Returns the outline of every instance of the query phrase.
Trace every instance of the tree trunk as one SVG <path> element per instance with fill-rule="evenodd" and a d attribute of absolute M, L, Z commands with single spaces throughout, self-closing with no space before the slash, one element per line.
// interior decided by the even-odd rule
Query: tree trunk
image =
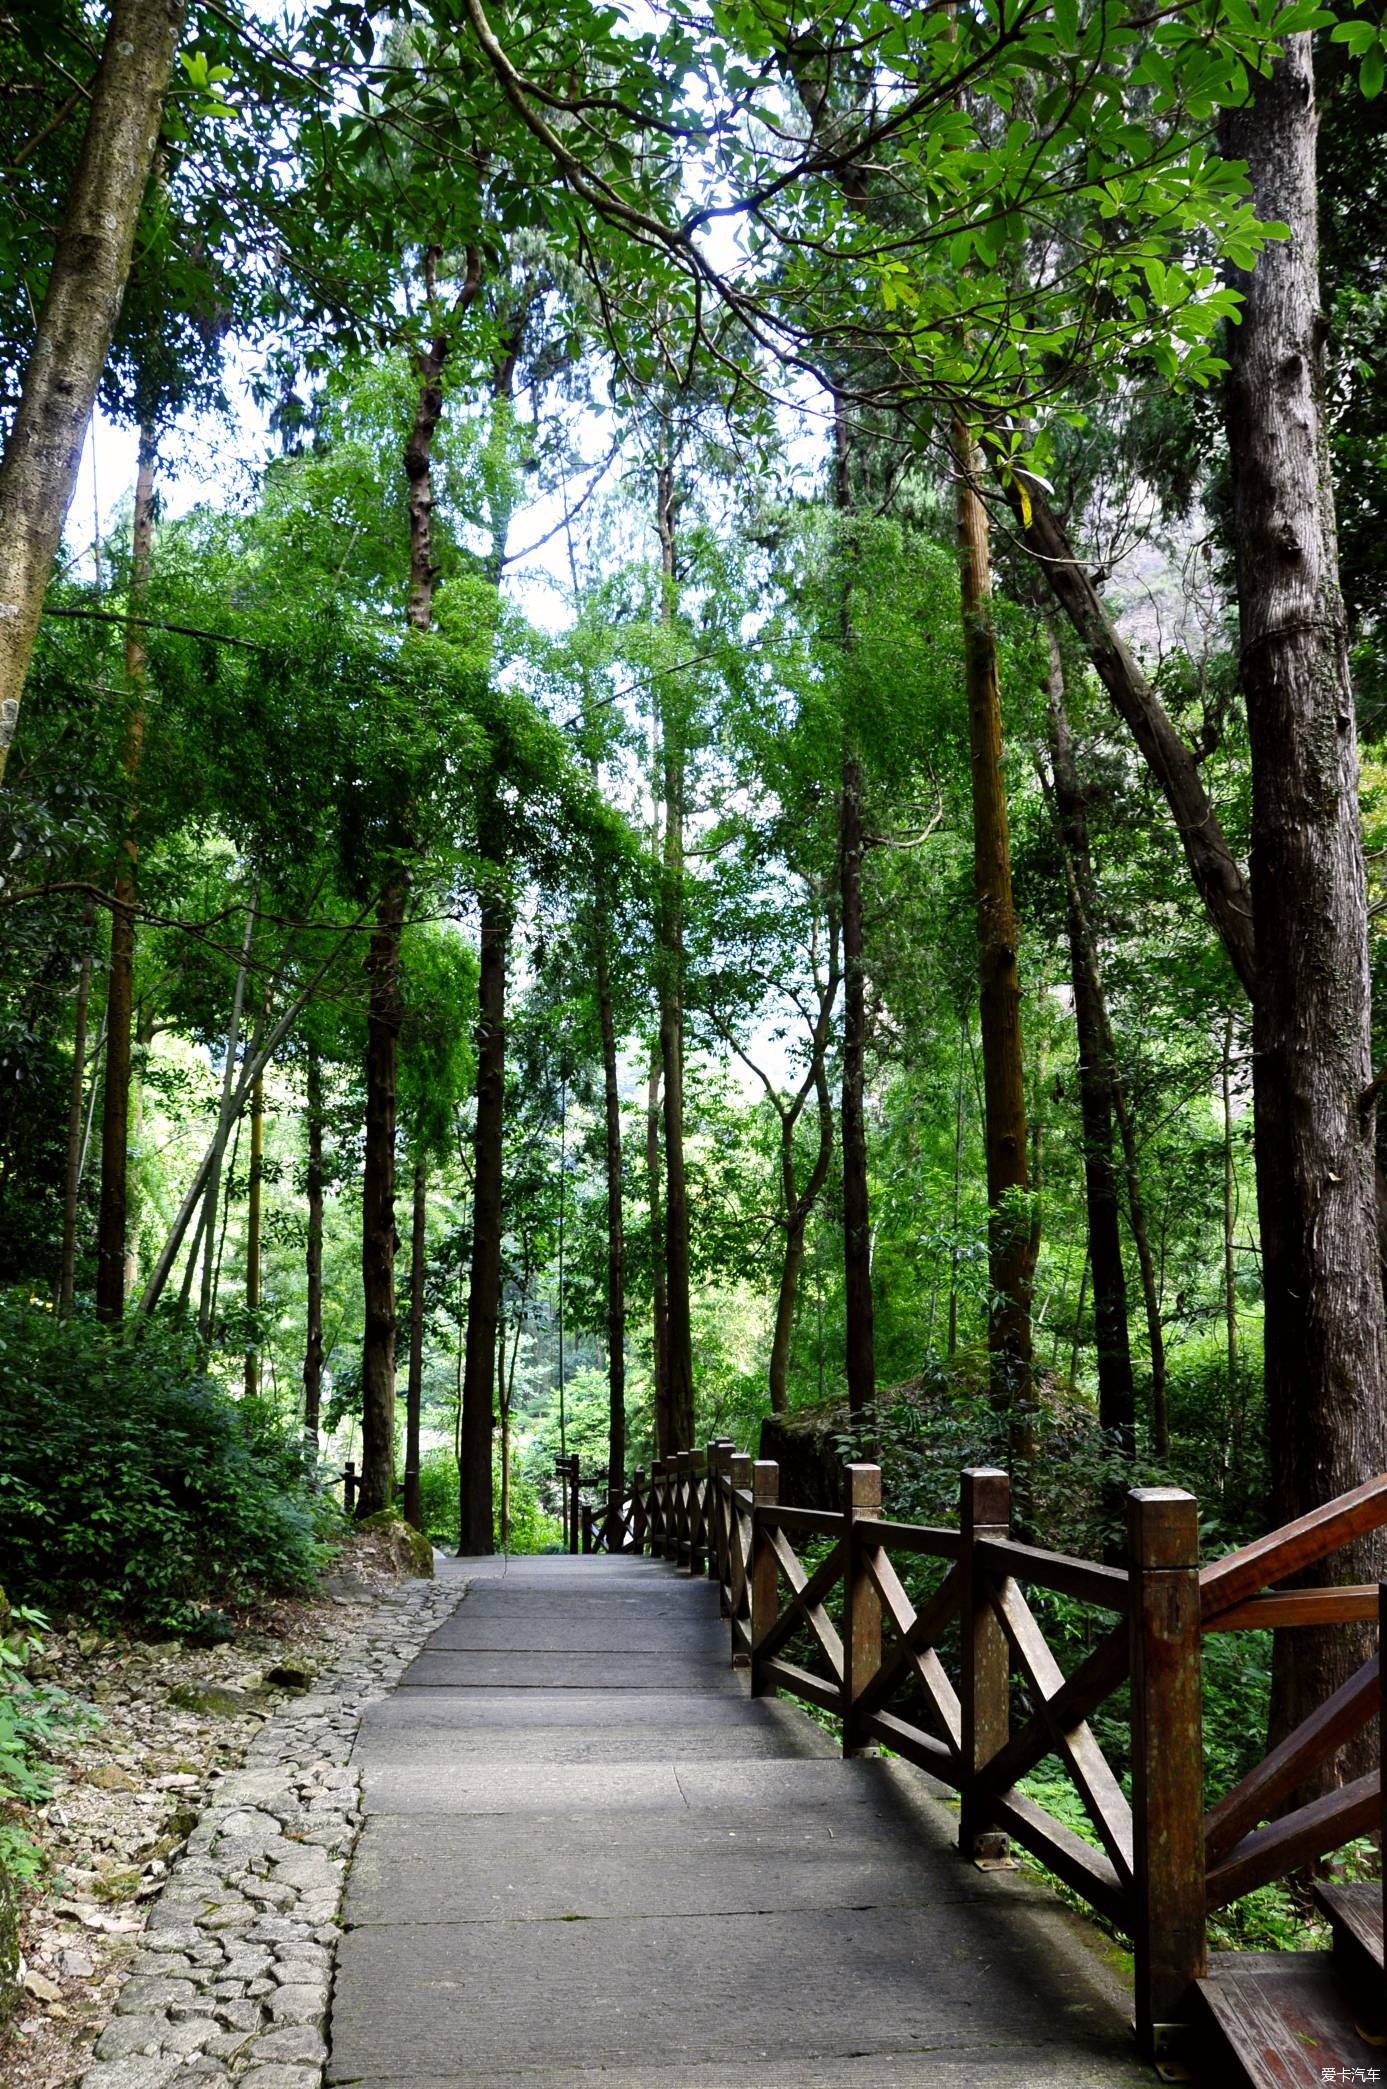
<path fill-rule="evenodd" d="M 683 912 L 685 756 L 682 720 L 675 715 L 677 701 L 665 691 L 661 701 L 661 739 L 664 828 L 659 916 L 660 1045 L 663 1079 L 665 1167 L 665 1237 L 668 1398 L 674 1448 L 690 1448 L 695 1441 L 689 1261 L 689 1223 L 684 1144 L 684 933 Z M 676 494 L 672 466 L 663 463 L 657 478 L 657 524 L 662 558 L 662 618 L 667 623 L 673 620 L 676 602 L 675 525 Z"/>
<path fill-rule="evenodd" d="M 1114 1435 L 1128 1455 L 1134 1448 L 1135 1401 L 1114 1150 L 1113 1069 L 1105 1043 L 1099 971 L 1090 933 L 1092 917 L 1092 867 L 1085 806 L 1064 699 L 1063 667 L 1055 631 L 1047 618 L 1049 735 L 1057 829 L 1065 868 L 1068 934 L 1078 1051 L 1078 1071 L 1101 1426 Z"/>
<path fill-rule="evenodd" d="M 1268 243 L 1251 273 L 1233 272 L 1245 300 L 1242 325 L 1229 329 L 1226 396 L 1242 662 L 1252 768 L 1252 896 L 1258 967 L 1252 1042 L 1258 1200 L 1264 1277 L 1266 1403 L 1276 1520 L 1294 1518 L 1387 1466 L 1383 1304 L 1376 1229 L 1373 1108 L 1362 1104 L 1371 1073 L 1367 898 L 1358 804 L 1359 766 L 1337 552 L 1334 500 L 1322 411 L 1324 319 L 1319 307 L 1316 206 L 1316 121 L 1310 35 L 1292 35 L 1269 77 L 1256 79 L 1250 104 L 1224 118 L 1223 150 L 1248 164 L 1256 214 L 1288 225 L 1289 239 Z M 1276 1635 L 1274 1729 L 1282 1731 L 1319 1703 L 1363 1657 L 1365 1634 L 1316 1630 Z M 1312 1579 L 1377 1580 L 1384 1551 L 1374 1537 L 1337 1554 Z"/>
<path fill-rule="evenodd" d="M 1237 1196 L 1234 1150 L 1231 1082 L 1231 1060 L 1235 1031 L 1233 1014 L 1230 1010 L 1225 1025 L 1221 1069 L 1221 1090 L 1223 1114 L 1223 1234 L 1227 1373 L 1230 1404 L 1235 1402 L 1238 1358 L 1238 1329 L 1235 1236 Z"/>
<path fill-rule="evenodd" d="M 668 1358 L 668 1320 L 660 1157 L 661 1058 L 658 1038 L 652 1048 L 647 1087 L 646 1138 L 645 1148 L 652 1276 L 653 1399 L 656 1455 L 665 1457 L 676 1448 L 670 1416 Z"/>
<path fill-rule="evenodd" d="M 788 1368 L 799 1284 L 804 1258 L 808 1213 L 795 1210 L 787 1221 L 768 1370 L 768 1388 L 772 1413 L 782 1414 L 788 1411 Z"/>
<path fill-rule="evenodd" d="M 969 710 L 989 1226 L 989 1277 L 993 1302 L 989 1318 L 990 1391 L 998 1409 L 1029 1406 L 1032 1388 L 1031 1300 L 1035 1251 L 1026 1197 L 1028 1187 L 1026 1116 L 1017 953 L 1018 935 L 1012 886 L 1008 813 L 1002 765 L 1002 728 L 991 598 L 989 527 L 977 488 L 981 461 L 971 433 L 956 417 L 953 438 L 967 696 Z"/>
<path fill-rule="evenodd" d="M 500 1468 L 501 1486 L 500 1509 L 500 1531 L 502 1552 L 509 1551 L 511 1517 L 510 1494 L 510 1444 L 511 1398 L 513 1387 L 513 1354 L 511 1373 L 506 1370 L 506 1327 L 504 1313 L 498 1315 L 496 1356 L 497 1398 L 500 1415 Z"/>
<path fill-rule="evenodd" d="M 362 1273 L 364 1298 L 362 1460 L 356 1512 L 361 1519 L 389 1508 L 393 1499 L 396 1348 L 396 1299 L 394 1265 L 397 1243 L 394 1208 L 398 1038 L 401 1022 L 400 950 L 406 899 L 405 879 L 393 879 L 380 896 L 367 957 L 369 988 L 366 1060 L 365 1142 L 362 1185 L 363 1215 Z"/>
<path fill-rule="evenodd" d="M 100 1196 L 98 1222 L 96 1304 L 100 1318 L 115 1321 L 122 1317 L 125 1297 L 130 1085 L 131 1080 L 138 808 L 135 801 L 142 755 L 145 715 L 144 699 L 147 653 L 140 625 L 129 625 L 125 643 L 125 678 L 128 709 L 123 762 L 129 798 L 126 833 L 119 849 L 114 885 L 106 1015 L 106 1065 L 103 1095 Z M 152 554 L 155 436 L 148 422 L 141 427 L 132 531 L 130 609 L 137 614 L 147 600 Z"/>
<path fill-rule="evenodd" d="M 154 159 L 163 99 L 185 13 L 182 0 L 113 0 L 100 61 L 92 84 L 89 116 L 55 249 L 18 406 L 0 465 L 0 779 L 15 731 L 51 568 L 76 483 L 82 447 L 128 277 L 139 212 Z M 109 1287 L 102 1311 L 112 1313 Z"/>
<path fill-rule="evenodd" d="M 425 1240 L 428 1168 L 423 1160 L 416 1160 L 413 1173 L 410 1284 L 410 1335 L 406 1413 L 406 1436 L 403 1505 L 404 1518 L 417 1530 L 423 1531 L 420 1466 L 420 1437 L 423 1359 Z"/>
<path fill-rule="evenodd" d="M 262 1223 L 264 1128 L 264 1090 L 262 1074 L 256 1078 L 251 1091 L 250 1112 L 250 1156 L 248 1188 L 246 1272 L 246 1305 L 249 1324 L 245 1364 L 245 1390 L 247 1397 L 259 1397 L 261 1378 L 258 1318 L 261 1300 Z"/>
<path fill-rule="evenodd" d="M 484 1556 L 494 1551 L 492 1465 L 493 1397 L 503 1218 L 503 1152 L 506 971 L 512 919 L 504 892 L 489 886 L 481 895 L 481 919 L 472 1249 L 461 1430 L 459 1557 Z M 502 807 L 493 795 L 482 850 L 487 859 L 498 866 L 503 862 Z"/>
<path fill-rule="evenodd" d="M 841 1120 L 845 1306 L 845 1370 L 849 1408 L 856 1415 L 871 1407 L 875 1396 L 874 1312 L 871 1265 L 871 1231 L 865 1098 L 867 1028 L 862 879 L 865 842 L 863 823 L 863 770 L 851 726 L 845 721 L 841 766 L 838 861 L 844 996 Z M 842 527 L 852 512 L 849 427 L 841 401 L 835 401 L 835 505 Z M 844 581 L 841 611 L 841 640 L 846 653 L 852 641 L 848 583 Z"/>
<path fill-rule="evenodd" d="M 968 1037 L 968 1017 L 966 1008 L 960 1013 L 960 1032 L 956 1082 L 952 1202 L 952 1237 L 950 1255 L 950 1280 L 948 1314 L 947 1355 L 951 1361 L 957 1352 L 959 1289 L 958 1281 L 961 1258 L 960 1224 L 965 1122 L 965 1062 Z"/>
<path fill-rule="evenodd" d="M 626 1459 L 625 1408 L 625 1318 L 622 1135 L 615 1024 L 608 952 L 609 915 L 600 871 L 595 921 L 596 935 L 595 967 L 602 1051 L 604 1102 L 607 1257 L 607 1335 L 609 1394 L 608 1481 L 611 1488 L 623 1485 Z"/>
<path fill-rule="evenodd" d="M 86 1065 L 86 1034 L 93 959 L 89 936 L 94 922 L 94 902 L 89 899 L 83 916 L 88 939 L 81 961 L 74 1019 L 73 1066 L 71 1083 L 64 1188 L 63 1227 L 60 1268 L 59 1315 L 69 1314 L 74 1305 L 77 1221 L 83 1118 L 83 1100 Z"/>
<path fill-rule="evenodd" d="M 306 1180 L 307 1219 L 306 1270 L 307 1293 L 304 1367 L 304 1427 L 315 1455 L 318 1448 L 323 1360 L 322 1284 L 324 1209 L 323 1112 L 321 1065 L 316 1047 L 309 1045 L 307 1057 L 306 1096 L 307 1165 Z"/>
<path fill-rule="evenodd" d="M 239 1050 L 244 1001 L 258 902 L 258 880 L 247 913 L 225 1045 L 224 1068 L 217 1127 L 207 1158 L 202 1219 L 203 1265 L 199 1298 L 198 1326 L 204 1341 L 209 1337 L 212 1311 L 212 1292 L 217 1220 L 220 1204 L 221 1170 L 225 1148 L 235 1117 L 233 1098 L 236 1087 L 236 1057 Z M 190 1295 L 194 1256 L 191 1249 L 183 1285 L 184 1298 Z"/>

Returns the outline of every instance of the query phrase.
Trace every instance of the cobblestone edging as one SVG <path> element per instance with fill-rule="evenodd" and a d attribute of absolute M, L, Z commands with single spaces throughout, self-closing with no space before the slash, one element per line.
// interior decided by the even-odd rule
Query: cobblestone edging
<path fill-rule="evenodd" d="M 348 1762 L 364 1708 L 393 1689 L 408 1662 L 464 1593 L 464 1583 L 423 1581 L 382 1600 L 356 1649 L 316 1683 L 314 1694 L 293 1699 L 263 1726 L 240 1767 L 222 1780 L 153 1908 L 113 2016 L 99 2038 L 81 2089 L 209 2089 L 215 2083 L 235 2083 L 238 2089 L 319 2089 L 327 2054 L 325 2037 L 345 1872 L 361 1825 L 360 1778 Z"/>

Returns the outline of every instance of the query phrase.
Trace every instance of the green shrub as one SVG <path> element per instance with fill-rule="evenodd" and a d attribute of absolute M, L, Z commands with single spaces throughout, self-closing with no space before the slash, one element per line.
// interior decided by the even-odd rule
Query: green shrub
<path fill-rule="evenodd" d="M 309 1491 L 301 1438 L 285 1435 L 267 1408 L 256 1402 L 234 1401 L 209 1374 L 190 1330 L 173 1319 L 150 1327 L 136 1341 L 83 1319 L 61 1321 L 14 1293 L 0 1296 L 0 1577 L 16 1594 L 58 1610 L 117 1615 L 167 1631 L 196 1632 L 207 1627 L 207 1607 L 242 1602 L 254 1592 L 288 1593 L 309 1587 L 323 1556 L 322 1537 L 335 1512 Z"/>

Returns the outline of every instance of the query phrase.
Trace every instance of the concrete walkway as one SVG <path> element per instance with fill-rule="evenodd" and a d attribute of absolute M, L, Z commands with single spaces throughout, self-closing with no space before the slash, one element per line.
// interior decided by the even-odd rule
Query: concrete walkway
<path fill-rule="evenodd" d="M 1009 2085 L 1009 2089 L 1121 2089 L 1153 2079 L 1133 2058 L 1121 1992 L 1096 1955 L 1092 1935 L 1025 1875 L 982 1874 L 957 1857 L 954 1819 L 929 1779 L 895 1760 L 841 1762 L 829 1737 L 792 1704 L 748 1698 L 745 1677 L 730 1670 L 715 1588 L 645 1558 L 546 1558 L 461 1563 L 459 1602 L 390 1696 L 367 1713 L 355 1753 L 364 1770 L 368 1818 L 350 1874 L 332 2017 L 330 2083 L 437 2089 L 480 2083 L 647 2089 L 827 2089 L 829 2085 Z"/>

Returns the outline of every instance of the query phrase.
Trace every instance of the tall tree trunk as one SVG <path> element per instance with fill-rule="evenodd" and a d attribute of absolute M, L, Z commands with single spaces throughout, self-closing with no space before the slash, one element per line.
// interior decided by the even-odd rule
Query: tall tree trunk
<path fill-rule="evenodd" d="M 185 13 L 182 0 L 113 0 L 98 68 L 92 83 L 88 121 L 59 232 L 18 405 L 0 468 L 0 782 L 15 730 L 51 568 L 76 483 L 82 446 L 128 277 L 139 211 L 154 159 L 163 99 Z M 112 1314 L 109 1287 L 101 1310 Z"/>
<path fill-rule="evenodd" d="M 63 1227 L 60 1268 L 59 1315 L 70 1314 L 74 1303 L 78 1203 L 82 1138 L 84 1085 L 86 1070 L 86 1036 L 93 958 L 90 935 L 94 922 L 94 901 L 88 900 L 83 917 L 87 937 L 81 960 L 74 1018 L 73 1065 L 70 1095 L 64 1190 Z"/>
<path fill-rule="evenodd" d="M 1292 1519 L 1387 1466 L 1383 1303 L 1377 1244 L 1374 1107 L 1363 1102 L 1371 1074 L 1367 899 L 1358 802 L 1359 765 L 1337 552 L 1334 498 L 1322 409 L 1324 322 L 1319 300 L 1316 204 L 1316 116 L 1310 35 L 1292 35 L 1269 77 L 1256 79 L 1249 105 L 1224 117 L 1223 150 L 1248 164 L 1257 216 L 1285 223 L 1291 236 L 1267 245 L 1252 272 L 1233 272 L 1244 299 L 1242 325 L 1229 329 L 1226 396 L 1242 662 L 1252 768 L 1252 895 L 1258 971 L 1252 1038 L 1257 1180 L 1265 1297 L 1265 1383 L 1275 1516 Z M 1276 1635 L 1273 1726 L 1282 1730 L 1320 1703 L 1362 1657 L 1364 1634 L 1316 1630 Z M 1337 1554 L 1314 1578 L 1377 1580 L 1384 1558 L 1375 1537 Z"/>
<path fill-rule="evenodd" d="M 1064 674 L 1057 636 L 1047 618 L 1049 739 L 1057 825 L 1066 878 L 1067 922 L 1078 1051 L 1078 1071 L 1101 1426 L 1115 1435 L 1128 1454 L 1134 1449 L 1135 1400 L 1114 1151 L 1113 1070 L 1105 1044 L 1099 971 L 1089 931 L 1092 918 L 1092 869 L 1086 811 L 1064 699 Z"/>
<path fill-rule="evenodd" d="M 423 1531 L 420 1465 L 420 1434 L 422 1395 L 426 1208 L 428 1172 L 425 1161 L 416 1159 L 413 1174 L 410 1283 L 410 1335 L 406 1411 L 406 1437 L 403 1506 L 404 1518 L 417 1530 Z"/>
<path fill-rule="evenodd" d="M 513 1361 L 509 1375 L 506 1368 L 506 1328 L 504 1312 L 498 1314 L 496 1359 L 497 1397 L 500 1415 L 500 1466 L 501 1486 L 500 1509 L 500 1534 L 503 1553 L 509 1549 L 511 1516 L 510 1455 L 511 1399 L 513 1387 Z"/>
<path fill-rule="evenodd" d="M 799 1283 L 804 1259 L 808 1213 L 795 1210 L 786 1225 L 768 1369 L 768 1389 L 772 1413 L 782 1414 L 788 1411 L 788 1371 Z"/>
<path fill-rule="evenodd" d="M 503 1160 L 506 975 L 511 926 L 510 908 L 503 890 L 489 886 L 481 896 L 481 919 L 473 1205 L 473 1232 L 460 1445 L 460 1557 L 489 1555 L 494 1550 L 492 1466 L 493 1398 L 503 1222 Z M 499 866 L 504 856 L 504 813 L 492 783 L 493 794 L 482 840 L 484 857 Z"/>
<path fill-rule="evenodd" d="M 661 698 L 661 742 L 664 827 L 659 915 L 660 948 L 660 1044 L 663 1079 L 665 1167 L 665 1238 L 668 1394 L 670 1422 L 675 1448 L 691 1447 L 695 1440 L 689 1258 L 689 1222 L 684 1141 L 684 807 L 686 763 L 683 726 L 677 701 L 666 689 Z M 675 485 L 673 467 L 662 462 L 657 477 L 657 527 L 661 549 L 663 621 L 672 622 L 676 607 Z"/>
<path fill-rule="evenodd" d="M 250 1112 L 250 1152 L 247 1213 L 246 1302 L 249 1325 L 245 1364 L 245 1390 L 247 1397 L 258 1397 L 261 1383 L 260 1346 L 258 1319 L 261 1301 L 264 1126 L 264 1088 L 262 1075 L 256 1078 L 251 1091 Z"/>
<path fill-rule="evenodd" d="M 320 1420 L 323 1355 L 322 1290 L 324 1210 L 323 1112 L 321 1064 L 316 1047 L 310 1044 L 307 1051 L 306 1098 L 307 1165 L 306 1176 L 307 1226 L 306 1249 L 306 1319 L 303 1375 L 305 1432 L 316 1455 Z"/>
<path fill-rule="evenodd" d="M 964 1142 L 966 1085 L 965 1080 L 966 1047 L 968 1042 L 968 1016 L 966 1008 L 960 1011 L 960 1030 L 956 1080 L 952 1205 L 952 1235 L 950 1257 L 950 1280 L 948 1314 L 947 1355 L 950 1360 L 956 1355 L 958 1337 L 959 1273 L 961 1258 L 960 1224 Z"/>
<path fill-rule="evenodd" d="M 1018 935 L 1012 885 L 1007 799 L 1002 768 L 1002 727 L 991 597 L 989 525 L 978 490 L 981 459 L 969 429 L 956 417 L 953 436 L 966 678 L 970 736 L 989 1226 L 989 1274 L 993 1303 L 989 1319 L 990 1388 L 994 1403 L 1002 1410 L 1028 1406 L 1032 1388 L 1031 1300 L 1035 1249 L 1025 1197 L 1028 1187 L 1026 1116 L 1017 953 Z"/>
<path fill-rule="evenodd" d="M 617 1488 L 623 1484 L 626 1458 L 625 1403 L 625 1304 L 622 1135 L 615 1024 L 609 962 L 610 921 L 603 875 L 600 871 L 595 916 L 596 943 L 595 966 L 603 1067 L 607 1254 L 607 1333 L 609 1396 L 608 1485 Z"/>
<path fill-rule="evenodd" d="M 661 1057 L 658 1037 L 652 1047 L 647 1086 L 646 1131 L 645 1151 L 652 1278 L 652 1327 L 654 1423 L 656 1455 L 664 1457 L 677 1447 L 672 1430 L 669 1399 L 668 1322 L 660 1143 Z"/>
<path fill-rule="evenodd" d="M 1223 1115 L 1223 1186 L 1224 1280 L 1227 1370 L 1230 1403 L 1235 1402 L 1238 1359 L 1238 1330 L 1235 1234 L 1237 1199 L 1233 1128 L 1231 1066 L 1235 1027 L 1231 1010 L 1225 1022 L 1221 1068 L 1221 1092 Z"/>
<path fill-rule="evenodd" d="M 118 853 L 114 887 L 106 1014 L 106 1064 L 103 1100 L 100 1197 L 98 1221 L 96 1303 L 99 1316 L 114 1321 L 122 1318 L 125 1297 L 129 1129 L 137 856 L 137 792 L 144 736 L 147 653 L 140 625 L 128 626 L 124 652 L 127 714 L 123 761 L 129 800 L 126 831 Z M 152 556 L 155 438 L 151 424 L 141 426 L 133 521 L 130 601 L 132 614 L 140 613 L 147 599 Z"/>
<path fill-rule="evenodd" d="M 356 1512 L 362 1519 L 391 1507 L 394 1485 L 394 1437 L 397 1323 L 394 1264 L 397 1246 L 394 1206 L 398 1038 L 402 1018 L 400 952 L 407 884 L 402 877 L 392 880 L 381 894 L 366 959 L 369 985 L 366 1061 L 365 1141 L 362 1179 L 363 1225 L 362 1269 L 364 1298 L 362 1460 Z"/>
<path fill-rule="evenodd" d="M 845 722 L 841 767 L 838 850 L 844 993 L 841 1125 L 845 1304 L 845 1363 L 849 1410 L 856 1415 L 871 1407 L 875 1397 L 875 1357 L 865 1084 L 867 1029 L 862 877 L 865 842 L 863 819 L 864 772 L 851 726 Z M 851 514 L 850 432 L 842 401 L 835 402 L 835 504 L 842 526 Z M 845 579 L 841 609 L 841 638 L 845 653 L 852 644 L 849 586 Z"/>
<path fill-rule="evenodd" d="M 224 1068 L 217 1126 L 208 1156 L 204 1182 L 204 1205 L 202 1219 L 203 1255 L 198 1318 L 199 1331 L 205 1341 L 210 1334 L 217 1217 L 219 1213 L 222 1159 L 235 1117 L 233 1101 L 237 1080 L 236 1064 L 240 1041 L 245 996 L 258 902 L 258 879 L 247 914 L 224 1050 Z M 194 1255 L 191 1249 L 184 1275 L 183 1294 L 185 1300 L 190 1294 Z"/>

